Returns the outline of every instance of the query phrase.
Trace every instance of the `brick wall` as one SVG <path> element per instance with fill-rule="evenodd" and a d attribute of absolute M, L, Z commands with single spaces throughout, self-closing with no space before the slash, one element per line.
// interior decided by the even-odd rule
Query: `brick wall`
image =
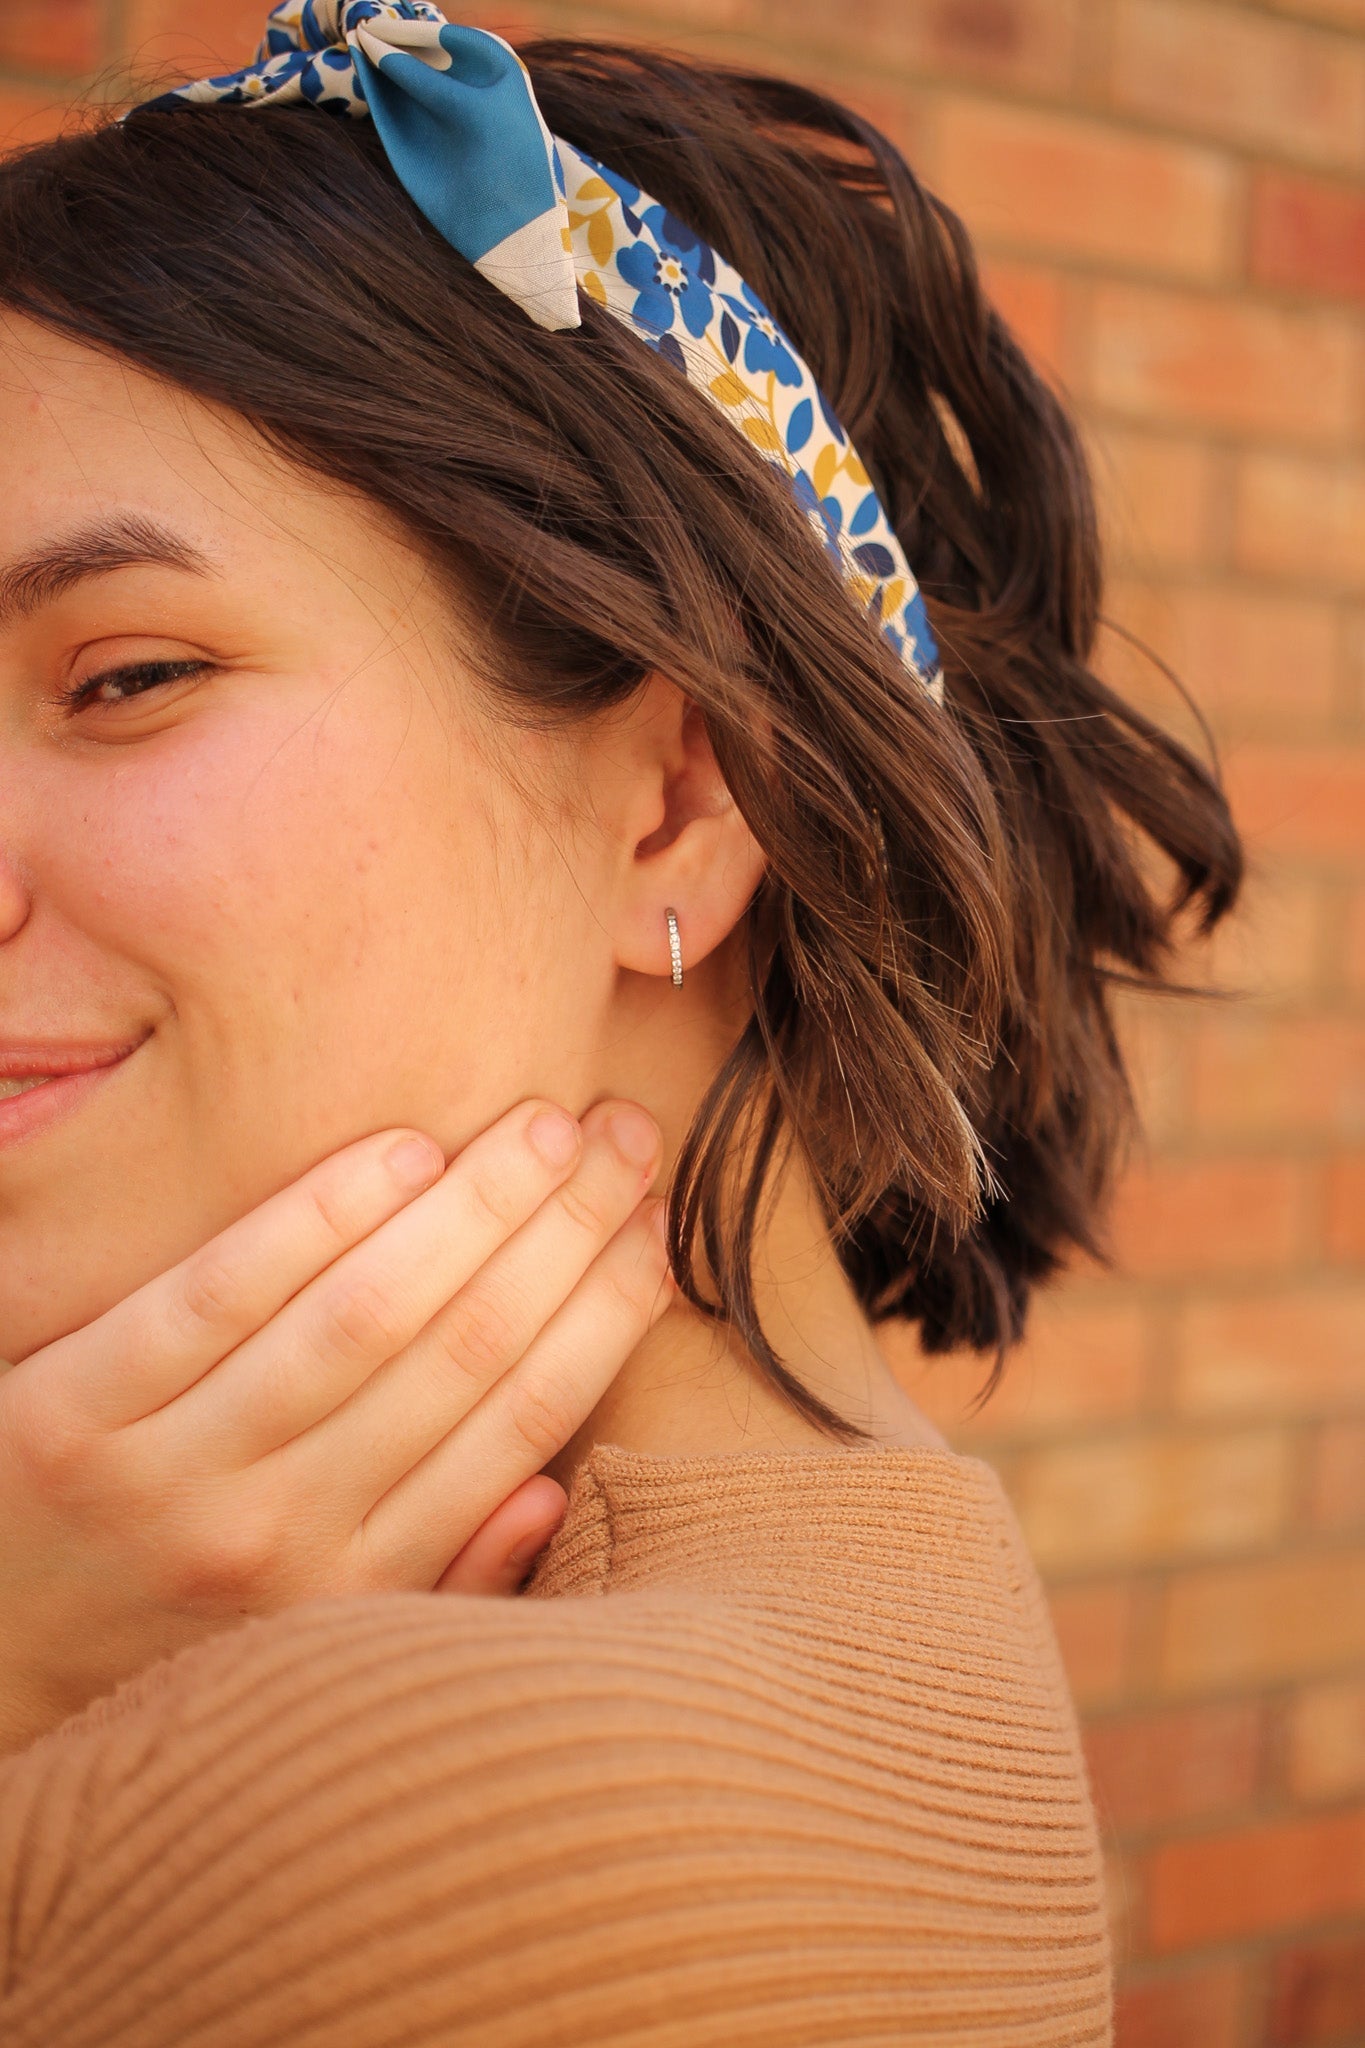
<path fill-rule="evenodd" d="M 466 13 L 512 34 L 538 26 L 657 38 L 812 77 L 872 112 L 977 233 L 997 299 L 1037 359 L 1072 395 L 1091 434 L 1113 554 L 1112 613 L 1169 657 L 1210 713 L 1255 868 L 1245 914 L 1217 948 L 1217 972 L 1243 996 L 1232 1006 L 1146 1006 L 1129 1017 L 1150 1136 L 1118 1204 L 1116 1272 L 1078 1271 L 1046 1304 L 1000 1398 L 968 1422 L 971 1367 L 939 1366 L 916 1389 L 959 1438 L 999 1464 L 1052 1590 L 1111 1847 L 1123 2048 L 1360 2048 L 1365 2042 L 1365 398 L 1365 0 L 604 0 L 602 5 L 509 0 Z M 0 0 L 0 126 L 13 140 L 47 131 L 90 76 L 129 55 L 182 76 L 247 55 L 260 25 L 254 0 Z M 1113 638 L 1105 655 L 1115 674 L 1187 730 L 1180 703 Z"/>

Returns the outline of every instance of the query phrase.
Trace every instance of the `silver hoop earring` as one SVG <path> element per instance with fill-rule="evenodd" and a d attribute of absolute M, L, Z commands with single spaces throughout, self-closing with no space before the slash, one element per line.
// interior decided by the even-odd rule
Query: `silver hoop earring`
<path fill-rule="evenodd" d="M 681 987 L 683 980 L 683 962 L 677 917 L 674 908 L 668 907 L 665 912 L 668 934 L 672 983 L 674 987 Z"/>

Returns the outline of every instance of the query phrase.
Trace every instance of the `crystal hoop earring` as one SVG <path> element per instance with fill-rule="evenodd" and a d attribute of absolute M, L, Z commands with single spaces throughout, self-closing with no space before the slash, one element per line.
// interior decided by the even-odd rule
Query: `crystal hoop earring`
<path fill-rule="evenodd" d="M 665 910 L 670 956 L 672 985 L 680 988 L 683 981 L 683 963 L 678 924 L 675 910 L 670 907 Z"/>

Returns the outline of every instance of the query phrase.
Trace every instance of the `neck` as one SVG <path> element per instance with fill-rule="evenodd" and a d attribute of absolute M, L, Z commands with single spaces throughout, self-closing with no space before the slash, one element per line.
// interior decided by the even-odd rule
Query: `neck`
<path fill-rule="evenodd" d="M 680 1299 L 646 1336 L 588 1421 L 549 1469 L 565 1485 L 592 1449 L 607 1443 L 650 1455 L 695 1456 L 833 1448 L 830 1436 L 793 1407 L 736 1337 Z M 782 1362 L 813 1394 L 879 1446 L 943 1446 L 943 1439 L 900 1388 L 840 1265 L 807 1172 L 793 1159 L 783 1176 L 754 1253 L 755 1297 L 762 1329 Z"/>

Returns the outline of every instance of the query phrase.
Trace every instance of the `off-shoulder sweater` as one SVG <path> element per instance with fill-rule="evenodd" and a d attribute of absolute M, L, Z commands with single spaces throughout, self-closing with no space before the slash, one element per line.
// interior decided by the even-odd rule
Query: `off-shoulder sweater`
<path fill-rule="evenodd" d="M 0 2042 L 9 2048 L 828 2048 L 911 2042 L 929 2048 L 1055 2048 L 1110 2040 L 1109 1962 L 1096 1831 L 1071 1706 L 1039 1584 L 993 1472 L 981 1462 L 939 1450 L 860 1450 L 665 1460 L 608 1448 L 591 1454 L 528 1596 L 506 1601 L 420 1594 L 325 1599 L 237 1627 L 157 1665 L 0 1767 Z"/>

